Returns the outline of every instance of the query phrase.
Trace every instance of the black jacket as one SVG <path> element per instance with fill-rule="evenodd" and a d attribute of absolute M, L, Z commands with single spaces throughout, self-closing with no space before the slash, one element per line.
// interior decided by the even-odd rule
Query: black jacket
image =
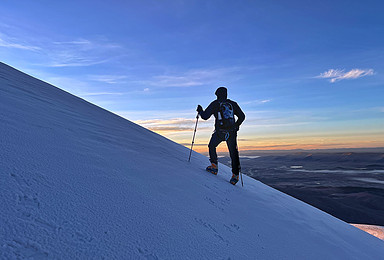
<path fill-rule="evenodd" d="M 213 115 L 215 116 L 215 130 L 221 130 L 220 125 L 218 121 L 218 113 L 220 109 L 220 101 L 218 100 L 214 100 L 216 101 L 211 102 L 209 106 L 204 110 L 199 113 L 202 119 L 207 120 Z M 237 131 L 242 123 L 245 119 L 245 115 L 237 103 L 229 99 L 225 99 L 226 102 L 230 102 L 232 106 L 234 111 L 234 115 L 238 117 L 234 125 L 234 129 L 229 129 L 231 130 L 235 130 Z"/>

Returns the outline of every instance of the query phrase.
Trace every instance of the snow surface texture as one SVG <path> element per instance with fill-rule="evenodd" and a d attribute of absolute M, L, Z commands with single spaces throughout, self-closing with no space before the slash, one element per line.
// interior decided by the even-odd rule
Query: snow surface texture
<path fill-rule="evenodd" d="M 209 159 L 197 153 L 193 153 L 190 164 L 186 161 L 190 150 L 159 135 L 48 84 L 20 72 L 0 62 L 0 206 L 0 259 L 7 259 L 234 259 L 384 259 L 384 242 L 348 224 L 244 175 L 244 187 L 228 184 L 231 175 L 230 168 L 220 165 L 218 177 L 204 171 Z"/>

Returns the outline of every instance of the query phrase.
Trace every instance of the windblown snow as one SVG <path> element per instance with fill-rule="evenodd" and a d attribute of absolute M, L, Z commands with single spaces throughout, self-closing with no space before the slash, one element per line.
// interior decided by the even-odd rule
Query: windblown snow
<path fill-rule="evenodd" d="M 182 146 L 116 115 L 57 88 L 0 63 L 0 254 L 0 259 L 379 259 L 384 257 L 384 242 L 315 208 L 271 188 L 253 179 L 244 176 L 244 186 L 228 184 L 231 173 L 229 168 L 221 165 L 217 176 L 204 172 L 209 160 L 204 156 L 193 152 L 191 163 L 187 162 L 189 150 Z"/>

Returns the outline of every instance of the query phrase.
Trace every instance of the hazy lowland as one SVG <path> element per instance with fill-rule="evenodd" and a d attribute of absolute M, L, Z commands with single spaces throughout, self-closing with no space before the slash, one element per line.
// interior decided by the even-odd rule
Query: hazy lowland
<path fill-rule="evenodd" d="M 371 149 L 326 150 L 304 151 L 254 151 L 242 152 L 241 157 L 242 172 L 270 186 L 316 207 L 328 213 L 349 223 L 367 224 L 384 226 L 384 148 Z M 222 164 L 230 165 L 230 159 L 226 153 L 219 160 Z"/>

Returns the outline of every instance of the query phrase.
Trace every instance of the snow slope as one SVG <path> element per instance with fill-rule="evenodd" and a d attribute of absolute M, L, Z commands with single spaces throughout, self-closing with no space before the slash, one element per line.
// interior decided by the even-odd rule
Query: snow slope
<path fill-rule="evenodd" d="M 346 223 L 245 176 L 245 187 L 229 185 L 230 169 L 221 165 L 218 177 L 203 171 L 209 160 L 203 156 L 194 152 L 191 162 L 187 162 L 189 150 L 182 146 L 70 94 L 0 63 L 0 259 L 7 259 L 235 259 L 384 259 L 384 242 Z"/>

